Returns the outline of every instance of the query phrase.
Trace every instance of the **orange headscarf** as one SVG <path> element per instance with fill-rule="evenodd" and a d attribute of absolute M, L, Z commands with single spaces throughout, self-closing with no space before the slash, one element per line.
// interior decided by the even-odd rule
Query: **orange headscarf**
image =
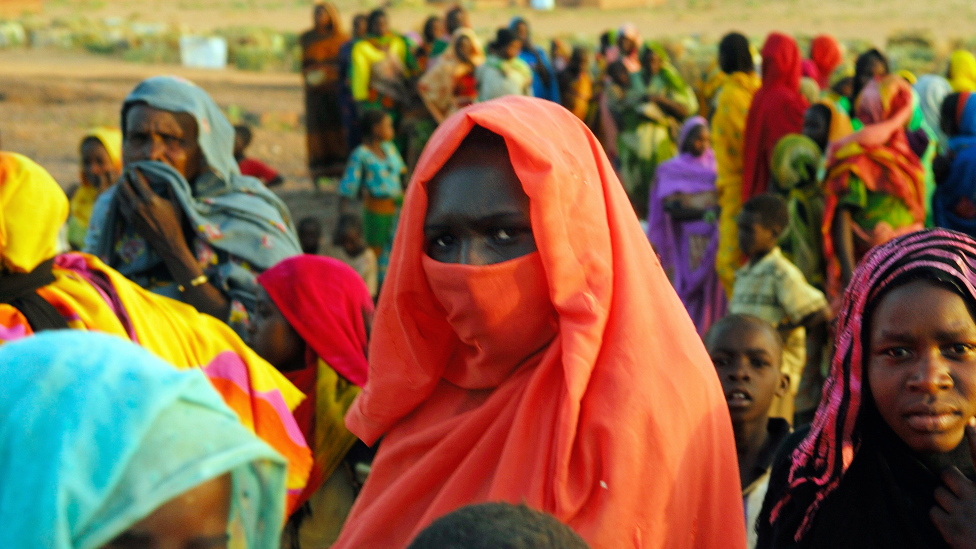
<path fill-rule="evenodd" d="M 745 535 L 736 455 L 728 411 L 714 369 L 684 308 L 669 283 L 600 144 L 581 121 L 556 103 L 513 96 L 471 106 L 445 121 L 428 143 L 407 193 L 371 340 L 369 381 L 345 419 L 350 430 L 370 445 L 385 436 L 366 484 L 334 549 L 402 548 L 431 521 L 466 504 L 489 501 L 524 502 L 569 524 L 595 548 L 743 548 Z M 531 224 L 538 252 L 496 265 L 476 267 L 437 263 L 426 256 L 423 230 L 428 184 L 476 124 L 504 137 L 511 162 L 530 201 Z M 484 338 L 496 348 L 486 358 L 457 335 L 476 322 L 497 326 Z M 515 353 L 516 347 L 530 349 L 541 333 L 547 342 L 538 352 Z"/>

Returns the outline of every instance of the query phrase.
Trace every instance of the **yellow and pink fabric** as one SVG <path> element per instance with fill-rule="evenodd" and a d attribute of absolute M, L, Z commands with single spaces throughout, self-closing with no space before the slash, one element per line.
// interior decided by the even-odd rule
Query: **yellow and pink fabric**
<path fill-rule="evenodd" d="M 46 275 L 51 282 L 32 290 L 57 311 L 71 329 L 107 333 L 133 341 L 179 369 L 200 368 L 243 424 L 288 460 L 288 514 L 292 512 L 307 479 L 312 464 L 309 449 L 291 413 L 305 397 L 287 379 L 257 355 L 223 322 L 198 312 L 193 307 L 146 291 L 90 255 L 81 253 L 56 254 L 57 236 L 68 215 L 68 202 L 62 190 L 45 170 L 27 158 L 13 153 L 0 152 L 0 285 L 5 277 L 34 274 L 40 269 L 51 269 Z M 0 303 L 0 344 L 30 336 L 34 331 L 24 312 L 11 303 Z"/>

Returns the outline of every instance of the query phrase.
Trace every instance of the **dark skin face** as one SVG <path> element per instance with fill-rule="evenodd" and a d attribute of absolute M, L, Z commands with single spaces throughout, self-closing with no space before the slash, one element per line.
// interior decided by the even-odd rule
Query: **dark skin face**
<path fill-rule="evenodd" d="M 281 372 L 288 372 L 305 369 L 305 342 L 285 318 L 278 307 L 270 297 L 265 289 L 259 286 L 257 290 L 257 300 L 256 311 L 248 327 L 248 342 L 250 347 L 260 356 Z"/>
<path fill-rule="evenodd" d="M 198 132 L 196 124 L 191 115 L 184 113 L 175 113 L 154 108 L 147 105 L 137 104 L 128 109 L 125 122 L 126 128 L 123 149 L 123 163 L 126 164 L 142 160 L 152 160 L 169 164 L 191 182 L 201 173 L 204 162 L 203 155 L 198 143 Z"/>
<path fill-rule="evenodd" d="M 652 50 L 648 50 L 648 53 L 646 55 L 646 67 L 649 74 L 654 75 L 659 73 L 663 65 L 663 61 L 659 55 Z"/>
<path fill-rule="evenodd" d="M 368 19 L 364 16 L 357 16 L 353 22 L 353 33 L 354 37 L 358 39 L 362 38 L 366 35 L 368 31 L 367 27 L 368 23 Z"/>
<path fill-rule="evenodd" d="M 813 140 L 819 147 L 821 151 L 825 151 L 829 140 L 830 121 L 824 117 L 823 112 L 819 109 L 812 108 L 807 110 L 804 120 L 803 134 Z"/>
<path fill-rule="evenodd" d="M 621 37 L 618 44 L 621 51 L 624 55 L 628 55 L 632 54 L 637 47 L 637 43 L 629 37 Z"/>
<path fill-rule="evenodd" d="M 884 63 L 878 59 L 874 59 L 867 71 L 857 76 L 857 81 L 859 84 L 859 88 L 863 90 L 863 89 L 873 78 L 886 75 L 887 71 Z"/>
<path fill-rule="evenodd" d="M 879 413 L 892 430 L 915 452 L 950 452 L 962 442 L 965 427 L 976 412 L 976 323 L 962 298 L 950 290 L 927 281 L 916 281 L 892 290 L 882 298 L 871 318 L 867 379 Z"/>
<path fill-rule="evenodd" d="M 324 31 L 328 29 L 332 26 L 332 21 L 328 11 L 324 6 L 318 5 L 313 12 L 313 23 L 316 29 L 320 31 Z"/>
<path fill-rule="evenodd" d="M 505 59 L 511 60 L 518 56 L 522 48 L 523 43 L 519 40 L 513 40 L 502 53 Z"/>
<path fill-rule="evenodd" d="M 85 139 L 80 148 L 83 175 L 85 180 L 102 192 L 115 184 L 121 174 L 113 164 L 107 151 L 102 143 L 96 139 Z"/>
<path fill-rule="evenodd" d="M 770 252 L 777 244 L 778 232 L 761 224 L 758 214 L 744 211 L 739 214 L 737 223 L 739 232 L 738 238 L 740 250 L 753 262 L 757 261 Z"/>
<path fill-rule="evenodd" d="M 357 257 L 364 252 L 367 246 L 364 238 L 361 232 L 357 230 L 349 230 L 344 236 L 342 243 L 343 247 L 347 254 L 353 257 Z"/>
<path fill-rule="evenodd" d="M 227 533 L 230 509 L 232 480 L 229 473 L 195 487 L 165 503 L 103 547 L 101 549 L 226 549 L 229 541 Z"/>
<path fill-rule="evenodd" d="M 774 398 L 785 394 L 789 386 L 789 377 L 780 371 L 782 354 L 782 347 L 775 332 L 770 328 L 758 326 L 749 322 L 738 322 L 719 326 L 708 338 L 707 348 L 717 372 L 728 404 L 733 424 L 754 421 L 765 422 Z"/>
<path fill-rule="evenodd" d="M 455 53 L 460 61 L 465 62 L 470 62 L 474 52 L 474 47 L 470 39 L 466 37 L 460 37 L 455 44 Z"/>
<path fill-rule="evenodd" d="M 376 18 L 375 23 L 374 31 L 377 36 L 385 36 L 389 31 L 389 27 L 388 20 L 386 16 L 380 16 Z"/>
<path fill-rule="evenodd" d="M 705 126 L 697 126 L 685 140 L 682 151 L 696 157 L 702 156 L 709 146 L 710 140 L 710 130 Z"/>
<path fill-rule="evenodd" d="M 523 22 L 516 25 L 514 29 L 517 37 L 524 43 L 528 42 L 529 33 L 529 29 L 526 23 Z"/>
<path fill-rule="evenodd" d="M 428 256 L 439 262 L 481 266 L 499 263 L 532 253 L 537 249 L 530 222 L 529 201 L 503 146 L 486 148 L 465 147 L 459 150 L 429 184 L 429 199 L 424 228 Z"/>
<path fill-rule="evenodd" d="M 299 227 L 299 238 L 301 249 L 307 253 L 316 253 L 319 247 L 320 231 L 318 227 L 309 225 Z"/>

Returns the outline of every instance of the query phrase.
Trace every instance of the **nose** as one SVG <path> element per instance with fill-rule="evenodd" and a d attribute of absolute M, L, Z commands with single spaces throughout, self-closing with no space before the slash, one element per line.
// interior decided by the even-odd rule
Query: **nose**
<path fill-rule="evenodd" d="M 477 266 L 482 266 L 490 264 L 485 252 L 486 252 L 484 244 L 481 239 L 473 238 L 464 238 L 460 244 L 460 256 L 457 263 L 464 265 Z"/>
<path fill-rule="evenodd" d="M 916 367 L 908 381 L 907 385 L 910 390 L 926 394 L 933 394 L 952 389 L 954 384 L 948 364 L 940 350 L 936 348 L 923 356 Z"/>
<path fill-rule="evenodd" d="M 749 361 L 748 357 L 740 356 L 733 360 L 727 374 L 729 379 L 735 381 L 746 381 L 750 379 L 750 374 Z"/>

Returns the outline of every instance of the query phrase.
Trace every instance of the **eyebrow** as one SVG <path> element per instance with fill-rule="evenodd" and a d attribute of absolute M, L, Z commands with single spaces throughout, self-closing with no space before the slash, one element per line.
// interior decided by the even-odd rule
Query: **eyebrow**
<path fill-rule="evenodd" d="M 743 350 L 734 350 L 720 347 L 708 353 L 713 355 L 718 354 L 739 354 L 739 353 L 751 356 L 758 356 L 770 358 L 775 354 L 764 348 L 751 348 Z"/>

